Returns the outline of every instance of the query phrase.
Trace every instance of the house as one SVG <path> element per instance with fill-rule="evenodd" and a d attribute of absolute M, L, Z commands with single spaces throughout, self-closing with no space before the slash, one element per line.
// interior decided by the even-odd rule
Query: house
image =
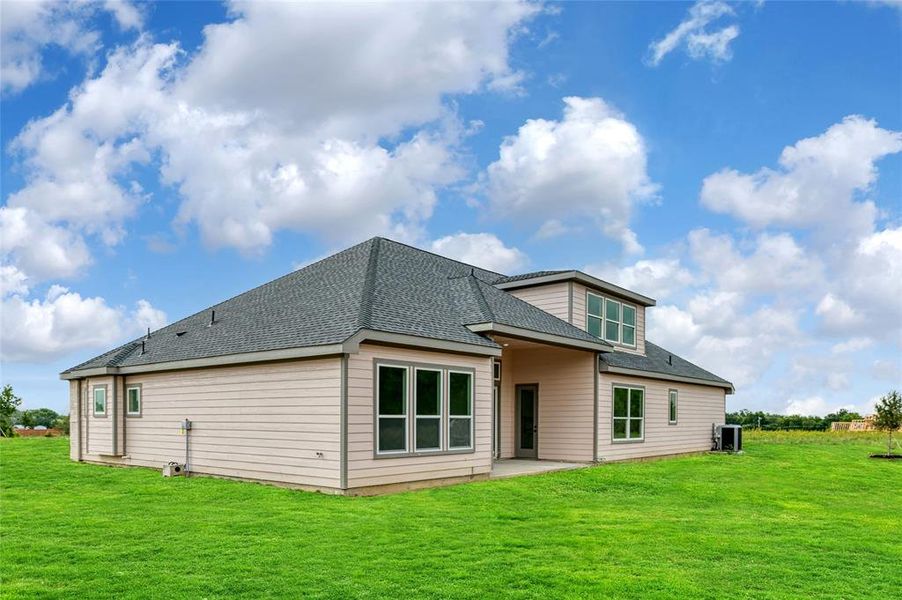
<path fill-rule="evenodd" d="M 712 425 L 725 423 L 725 395 L 733 391 L 730 383 L 645 339 L 646 310 L 655 306 L 655 300 L 577 271 L 545 271 L 509 277 L 382 238 L 373 238 L 118 347 L 60 374 L 70 384 L 71 458 L 78 461 L 159 468 L 170 461 L 186 462 L 191 473 L 256 480 L 336 493 L 361 494 L 489 477 L 497 460 L 514 458 L 587 463 L 703 451 L 711 448 Z"/>

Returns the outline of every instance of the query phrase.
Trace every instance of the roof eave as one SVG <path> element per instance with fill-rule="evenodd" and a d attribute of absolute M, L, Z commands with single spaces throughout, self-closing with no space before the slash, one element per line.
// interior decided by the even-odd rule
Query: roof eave
<path fill-rule="evenodd" d="M 354 334 L 342 343 L 235 354 L 125 366 L 106 366 L 83 369 L 71 369 L 60 373 L 60 380 L 71 380 L 97 376 L 118 375 L 212 367 L 330 356 L 359 352 L 360 343 L 366 341 L 394 345 L 468 354 L 473 354 L 497 357 L 501 356 L 501 348 L 497 344 L 481 345 L 364 329 Z"/>
<path fill-rule="evenodd" d="M 676 375 L 653 371 L 611 366 L 600 361 L 599 370 L 603 372 L 670 381 L 689 383 L 724 389 L 729 394 L 735 393 L 735 389 L 732 383 L 723 381 L 717 381 L 685 376 Z"/>
<path fill-rule="evenodd" d="M 157 362 L 137 365 L 95 367 L 86 369 L 74 369 L 62 372 L 59 377 L 64 380 L 78 379 L 86 377 L 109 375 L 118 375 L 211 367 L 317 357 L 343 354 L 344 350 L 344 344 L 330 344 L 326 345 L 311 346 L 255 352 L 233 354 L 182 360 Z"/>
<path fill-rule="evenodd" d="M 565 347 L 598 352 L 609 352 L 613 350 L 612 346 L 602 342 L 596 342 L 541 332 L 494 322 L 487 322 L 467 325 L 467 328 L 476 333 L 492 333 L 530 341 Z"/>
<path fill-rule="evenodd" d="M 493 342 L 489 345 L 477 344 L 403 334 L 367 329 L 362 329 L 346 340 L 344 344 L 347 352 L 352 353 L 358 352 L 360 343 L 369 342 L 408 347 L 419 348 L 465 354 L 473 354 L 494 357 L 501 357 L 501 347 Z"/>
<path fill-rule="evenodd" d="M 555 274 L 496 284 L 497 289 L 509 290 L 536 286 L 551 283 L 574 280 L 596 289 L 623 297 L 643 306 L 650 307 L 656 305 L 656 300 L 602 280 L 579 271 L 574 270 Z"/>

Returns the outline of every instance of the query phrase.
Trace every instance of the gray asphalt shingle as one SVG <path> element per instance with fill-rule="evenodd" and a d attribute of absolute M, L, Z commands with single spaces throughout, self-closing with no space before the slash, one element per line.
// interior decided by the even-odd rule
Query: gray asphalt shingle
<path fill-rule="evenodd" d="M 467 324 L 493 320 L 546 333 L 598 342 L 584 332 L 488 284 L 502 275 L 382 238 L 374 238 L 208 308 L 152 333 L 149 339 L 138 338 L 68 370 L 108 366 L 132 366 L 226 355 L 342 343 L 362 328 L 470 344 L 485 347 L 498 347 L 493 341 L 466 328 Z M 215 323 L 209 323 L 215 310 Z"/>
<path fill-rule="evenodd" d="M 667 350 L 660 347 L 646 340 L 646 351 L 644 356 L 640 355 L 622 352 L 606 353 L 602 355 L 600 360 L 607 365 L 681 377 L 687 377 L 724 384 L 726 386 L 731 385 L 728 381 L 713 374 Z"/>
<path fill-rule="evenodd" d="M 493 340 L 468 330 L 467 325 L 491 322 L 597 344 L 605 344 L 586 332 L 492 285 L 515 279 L 383 238 L 374 238 L 229 299 L 151 333 L 150 339 L 138 338 L 71 368 L 67 371 L 109 366 L 132 366 L 246 353 L 342 343 L 361 329 L 366 329 L 497 348 Z M 602 355 L 607 364 L 724 382 L 718 377 L 674 355 L 672 366 L 667 361 L 669 353 L 647 342 L 647 357 L 618 353 Z M 529 278 L 558 271 L 528 273 Z M 215 310 L 215 323 L 209 323 Z"/>

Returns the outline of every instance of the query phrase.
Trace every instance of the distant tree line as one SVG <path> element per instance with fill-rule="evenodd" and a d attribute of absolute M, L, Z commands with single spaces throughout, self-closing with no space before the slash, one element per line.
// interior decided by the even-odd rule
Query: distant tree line
<path fill-rule="evenodd" d="M 61 415 L 48 408 L 43 408 L 22 410 L 18 409 L 22 401 L 14 392 L 11 385 L 5 385 L 0 392 L 0 435 L 8 437 L 14 435 L 15 426 L 31 429 L 42 427 L 58 429 L 69 435 L 69 415 Z"/>
<path fill-rule="evenodd" d="M 823 417 L 795 415 L 784 415 L 744 409 L 737 412 L 726 414 L 726 423 L 731 424 L 737 424 L 747 428 L 760 428 L 764 430 L 808 430 L 821 431 L 830 429 L 833 422 L 846 422 L 863 419 L 862 415 L 845 409 L 840 409 Z"/>

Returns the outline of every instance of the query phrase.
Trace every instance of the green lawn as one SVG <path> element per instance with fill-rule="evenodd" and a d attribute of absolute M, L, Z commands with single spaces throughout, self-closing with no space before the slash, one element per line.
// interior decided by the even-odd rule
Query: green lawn
<path fill-rule="evenodd" d="M 65 597 L 250 598 L 273 597 L 365 598 L 616 597 L 894 598 L 902 589 L 902 463 L 867 459 L 868 452 L 879 452 L 884 438 L 868 434 L 748 434 L 744 455 L 702 455 L 657 461 L 607 465 L 576 471 L 463 485 L 373 498 L 343 498 L 210 478 L 164 479 L 153 470 L 109 468 L 68 462 L 66 439 L 0 440 L 0 596 L 5 597 Z"/>

